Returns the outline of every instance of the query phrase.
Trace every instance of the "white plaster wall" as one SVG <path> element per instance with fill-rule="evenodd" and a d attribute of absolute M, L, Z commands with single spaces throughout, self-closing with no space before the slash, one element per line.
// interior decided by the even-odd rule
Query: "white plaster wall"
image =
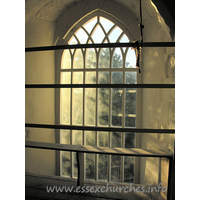
<path fill-rule="evenodd" d="M 55 94 L 54 89 L 26 89 L 25 96 L 25 123 L 32 123 L 55 124 Z M 25 80 L 26 84 L 55 83 L 55 72 L 54 51 L 43 52 L 30 52 L 25 54 Z M 53 45 L 54 27 L 54 23 L 37 19 L 33 20 L 27 20 L 25 30 L 25 43 L 26 47 L 36 46 L 40 46 Z M 43 150 L 26 148 L 25 153 L 25 167 L 26 171 L 42 174 L 46 174 L 55 175 L 56 171 L 55 156 L 55 152 Z M 55 130 L 43 129 L 26 128 L 25 131 L 26 140 L 44 142 L 55 142 Z"/>
<path fill-rule="evenodd" d="M 142 128 L 155 128 L 162 129 L 175 128 L 175 89 L 142 89 L 142 103 L 141 124 Z M 169 83 L 175 83 L 175 70 L 174 66 L 175 58 L 175 48 L 165 48 L 143 48 L 142 53 L 142 83 L 156 83 L 160 84 Z M 148 9 L 148 12 L 143 11 L 144 25 L 144 42 L 171 42 L 170 31 L 154 5 L 153 6 L 149 0 L 148 3 L 143 9 Z M 168 162 L 164 159 L 161 160 L 157 158 L 140 158 L 140 183 L 153 184 L 158 184 L 161 182 L 167 187 L 168 171 Z M 141 148 L 148 149 L 160 149 L 170 153 L 174 152 L 174 135 L 164 134 L 141 134 Z M 166 192 L 162 196 L 166 198 Z"/>

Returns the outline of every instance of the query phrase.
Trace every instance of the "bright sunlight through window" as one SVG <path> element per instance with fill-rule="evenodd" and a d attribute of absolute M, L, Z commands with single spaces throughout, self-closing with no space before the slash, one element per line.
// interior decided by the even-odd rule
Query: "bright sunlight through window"
<path fill-rule="evenodd" d="M 69 125 L 92 126 L 117 127 L 121 128 L 128 127 L 136 127 L 136 100 L 137 90 L 133 88 L 71 88 L 60 88 L 60 124 Z M 135 66 L 136 60 L 135 51 L 130 48 L 123 48 L 97 48 L 69 50 L 64 50 L 62 56 L 60 74 L 60 84 L 137 84 L 137 70 Z M 85 179 L 133 183 L 134 181 L 134 157 L 113 156 L 105 155 L 85 154 L 84 159 L 85 175 Z M 75 44 L 110 43 L 120 42 L 123 43 L 130 41 L 125 32 L 118 26 L 107 18 L 97 15 L 81 26 L 74 29 L 76 30 L 68 40 L 68 45 Z M 88 131 L 66 130 L 60 130 L 60 140 L 62 144 L 70 144 L 127 148 L 131 148 L 135 147 L 135 133 L 108 132 Z M 73 178 L 77 178 L 77 165 L 75 152 L 61 152 L 61 175 Z"/>

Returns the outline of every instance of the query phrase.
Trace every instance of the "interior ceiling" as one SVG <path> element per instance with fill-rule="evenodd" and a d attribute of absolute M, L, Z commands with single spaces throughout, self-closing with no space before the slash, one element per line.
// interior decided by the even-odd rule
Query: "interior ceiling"
<path fill-rule="evenodd" d="M 25 3 L 25 13 L 26 21 L 29 19 L 37 19 L 44 20 L 52 22 L 55 22 L 66 8 L 72 6 L 72 5 L 77 3 L 82 0 L 30 0 L 26 0 Z M 175 21 L 175 0 L 151 0 L 157 8 L 157 9 L 165 21 L 165 22 L 169 27 L 172 31 L 174 29 Z M 136 11 L 137 8 L 139 4 L 139 0 L 112 0 L 121 4 L 129 9 L 133 9 Z M 144 9 L 143 8 L 143 12 L 149 11 L 145 9 Z M 142 1 L 143 5 L 144 7 L 144 1 Z M 139 7 L 137 13 L 139 14 Z"/>

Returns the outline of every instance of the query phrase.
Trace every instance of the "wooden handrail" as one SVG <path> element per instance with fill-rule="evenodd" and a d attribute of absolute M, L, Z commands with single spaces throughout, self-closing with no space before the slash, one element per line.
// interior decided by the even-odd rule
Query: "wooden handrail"
<path fill-rule="evenodd" d="M 25 147 L 34 148 L 45 149 L 50 150 L 69 151 L 84 153 L 103 154 L 115 155 L 128 156 L 147 157 L 162 157 L 171 158 L 174 156 L 173 155 L 160 150 L 154 150 L 135 148 L 116 148 L 106 147 L 96 146 L 76 145 L 62 144 L 54 143 L 36 142 L 30 141 L 26 141 L 25 143 Z"/>
<path fill-rule="evenodd" d="M 127 156 L 144 157 L 157 157 L 161 158 L 166 157 L 169 161 L 169 165 L 168 184 L 168 196 L 170 196 L 169 191 L 171 191 L 171 179 L 173 167 L 174 160 L 173 159 L 173 154 L 170 154 L 160 150 L 154 150 L 135 148 L 116 148 L 104 147 L 96 146 L 76 145 L 61 144 L 55 143 L 48 143 L 40 142 L 26 141 L 25 143 L 25 147 L 28 148 L 33 148 L 50 150 L 67 151 L 77 152 L 76 159 L 77 157 L 78 173 L 77 186 L 83 186 L 84 173 L 82 164 L 83 164 L 84 157 L 84 153 L 102 154 L 115 155 Z"/>

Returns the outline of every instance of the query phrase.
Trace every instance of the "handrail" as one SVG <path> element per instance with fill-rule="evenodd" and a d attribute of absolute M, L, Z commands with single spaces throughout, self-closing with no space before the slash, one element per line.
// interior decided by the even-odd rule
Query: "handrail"
<path fill-rule="evenodd" d="M 76 145 L 72 145 L 62 144 L 50 143 L 40 142 L 26 141 L 25 143 L 25 147 L 28 148 L 44 149 L 49 150 L 70 151 L 75 152 L 77 153 L 76 157 L 77 161 L 78 173 L 77 186 L 83 186 L 84 173 L 82 165 L 83 163 L 84 157 L 84 153 L 106 154 L 113 155 L 129 156 L 146 157 L 160 157 L 158 158 L 164 157 L 168 159 L 169 161 L 168 185 L 168 199 L 169 199 L 171 188 L 171 178 L 173 171 L 173 163 L 174 165 L 173 155 L 160 150 L 151 150 L 135 148 L 117 148 L 101 147 L 97 146 L 93 147 L 94 146 Z"/>
<path fill-rule="evenodd" d="M 80 145 L 74 145 L 64 144 L 54 143 L 38 142 L 30 141 L 26 141 L 25 143 L 25 147 L 34 148 L 44 149 L 51 150 L 68 151 L 84 153 L 101 154 L 118 155 L 125 156 L 152 157 L 158 157 L 173 158 L 173 155 L 160 150 L 155 150 L 136 148 L 115 148 L 98 146 Z"/>

